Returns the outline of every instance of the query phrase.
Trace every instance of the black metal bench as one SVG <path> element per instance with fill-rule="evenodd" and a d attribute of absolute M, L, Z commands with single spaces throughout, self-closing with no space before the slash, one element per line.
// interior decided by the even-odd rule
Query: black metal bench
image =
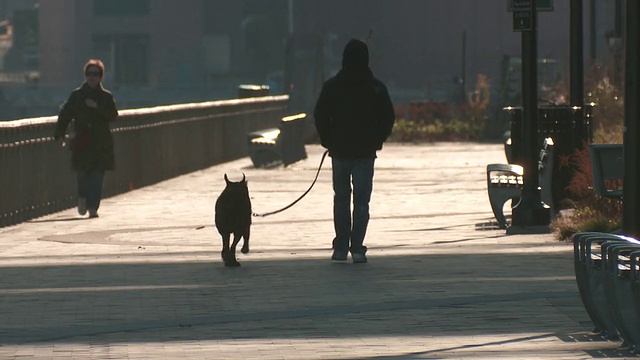
<path fill-rule="evenodd" d="M 295 115 L 287 116 L 282 119 L 278 128 L 270 128 L 252 132 L 247 135 L 248 139 L 248 151 L 254 167 L 267 167 L 282 164 L 286 166 L 307 158 L 304 140 L 306 125 L 306 113 L 301 113 Z"/>
<path fill-rule="evenodd" d="M 637 352 L 640 348 L 640 240 L 616 234 L 591 232 L 576 233 L 573 238 L 574 246 L 574 265 L 577 284 L 584 307 L 595 327 L 593 332 L 611 339 L 622 337 L 623 341 L 622 347 Z"/>
<path fill-rule="evenodd" d="M 591 160 L 594 184 L 594 189 L 597 195 L 602 197 L 611 198 L 622 201 L 623 192 L 622 187 L 622 181 L 624 178 L 624 153 L 623 144 L 591 144 L 589 147 Z M 620 185 L 612 189 L 607 185 L 612 184 Z M 620 180 L 618 181 L 610 181 L 612 180 Z"/>
<path fill-rule="evenodd" d="M 489 164 L 487 167 L 487 182 L 488 194 L 493 213 L 501 229 L 506 229 L 508 225 L 503 209 L 505 204 L 508 200 L 512 200 L 512 207 L 521 196 L 523 185 L 523 179 L 524 171 L 522 165 L 512 164 Z M 546 204 L 550 206 L 553 215 L 552 180 L 553 158 L 553 140 L 550 138 L 545 138 L 538 160 L 539 178 L 539 184 L 541 188 L 541 200 Z"/>

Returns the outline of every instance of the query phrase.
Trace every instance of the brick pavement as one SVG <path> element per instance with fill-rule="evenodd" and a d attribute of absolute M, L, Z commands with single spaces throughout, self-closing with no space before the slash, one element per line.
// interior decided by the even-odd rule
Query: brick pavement
<path fill-rule="evenodd" d="M 237 178 L 246 173 L 256 213 L 276 210 L 299 196 L 311 183 L 323 149 L 308 145 L 310 158 L 289 168 L 253 169 L 247 157 L 104 200 L 98 219 L 80 219 L 72 209 L 0 230 L 0 359 L 546 359 L 622 358 L 632 355 L 619 350 L 620 344 L 589 336 L 590 324 L 580 301 L 573 275 L 572 245 L 554 240 L 551 234 L 508 235 L 492 226 L 492 215 L 486 192 L 485 164 L 505 161 L 501 144 L 439 143 L 423 145 L 387 145 L 377 160 L 371 222 L 366 243 L 369 247 L 369 264 L 332 264 L 329 260 L 332 234 L 330 164 L 326 164 L 313 191 L 292 209 L 270 217 L 254 219 L 250 255 L 239 254 L 240 268 L 224 268 L 219 258 L 220 240 L 213 226 L 213 202 L 224 186 L 223 173 Z"/>

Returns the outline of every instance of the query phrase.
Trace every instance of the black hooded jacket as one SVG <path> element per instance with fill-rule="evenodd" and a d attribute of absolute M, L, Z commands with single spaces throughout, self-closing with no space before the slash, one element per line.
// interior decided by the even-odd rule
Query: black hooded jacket
<path fill-rule="evenodd" d="M 383 144 L 391 132 L 395 119 L 394 109 L 385 85 L 374 77 L 368 65 L 369 58 L 367 44 L 355 39 L 349 42 L 344 49 L 342 67 L 338 74 L 325 82 L 314 111 L 315 123 L 322 145 L 329 150 L 329 155 L 335 158 L 355 158 L 376 157 L 376 151 L 381 149 Z"/>

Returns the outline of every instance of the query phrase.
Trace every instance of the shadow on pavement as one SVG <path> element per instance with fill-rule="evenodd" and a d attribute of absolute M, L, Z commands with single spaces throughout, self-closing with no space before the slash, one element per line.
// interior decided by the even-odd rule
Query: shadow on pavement
<path fill-rule="evenodd" d="M 459 254 L 371 256 L 368 264 L 332 264 L 326 259 L 294 259 L 252 260 L 250 255 L 239 258 L 243 266 L 239 268 L 224 268 L 217 257 L 203 262 L 94 263 L 86 265 L 59 265 L 32 267 L 0 266 L 0 317 L 0 344 L 17 344 L 57 340 L 74 342 L 93 341 L 98 337 L 120 342 L 167 341 L 194 339 L 211 339 L 413 335 L 430 336 L 534 333 L 558 333 L 556 317 L 561 315 L 585 320 L 572 272 L 572 266 L 565 253 L 466 254 L 462 246 Z M 568 263 L 564 272 L 558 273 L 558 263 Z"/>
<path fill-rule="evenodd" d="M 89 218 L 87 217 L 74 216 L 72 217 L 64 217 L 37 219 L 33 219 L 25 221 L 25 223 L 39 223 L 58 222 L 78 221 L 83 220 L 89 220 Z"/>

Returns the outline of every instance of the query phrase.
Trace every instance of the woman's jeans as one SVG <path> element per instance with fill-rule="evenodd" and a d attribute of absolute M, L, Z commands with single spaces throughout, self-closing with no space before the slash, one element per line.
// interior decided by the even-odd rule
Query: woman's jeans
<path fill-rule="evenodd" d="M 335 252 L 365 254 L 367 249 L 363 244 L 369 220 L 369 204 L 372 192 L 375 158 L 341 159 L 332 158 L 332 166 L 334 197 L 334 226 L 336 236 L 333 241 L 333 247 Z M 353 186 L 353 215 L 351 211 L 351 202 L 352 184 Z"/>
<path fill-rule="evenodd" d="M 101 201 L 103 181 L 105 172 L 96 170 L 89 171 L 77 170 L 76 173 L 78 197 L 86 199 L 86 207 L 90 210 L 98 210 Z"/>

